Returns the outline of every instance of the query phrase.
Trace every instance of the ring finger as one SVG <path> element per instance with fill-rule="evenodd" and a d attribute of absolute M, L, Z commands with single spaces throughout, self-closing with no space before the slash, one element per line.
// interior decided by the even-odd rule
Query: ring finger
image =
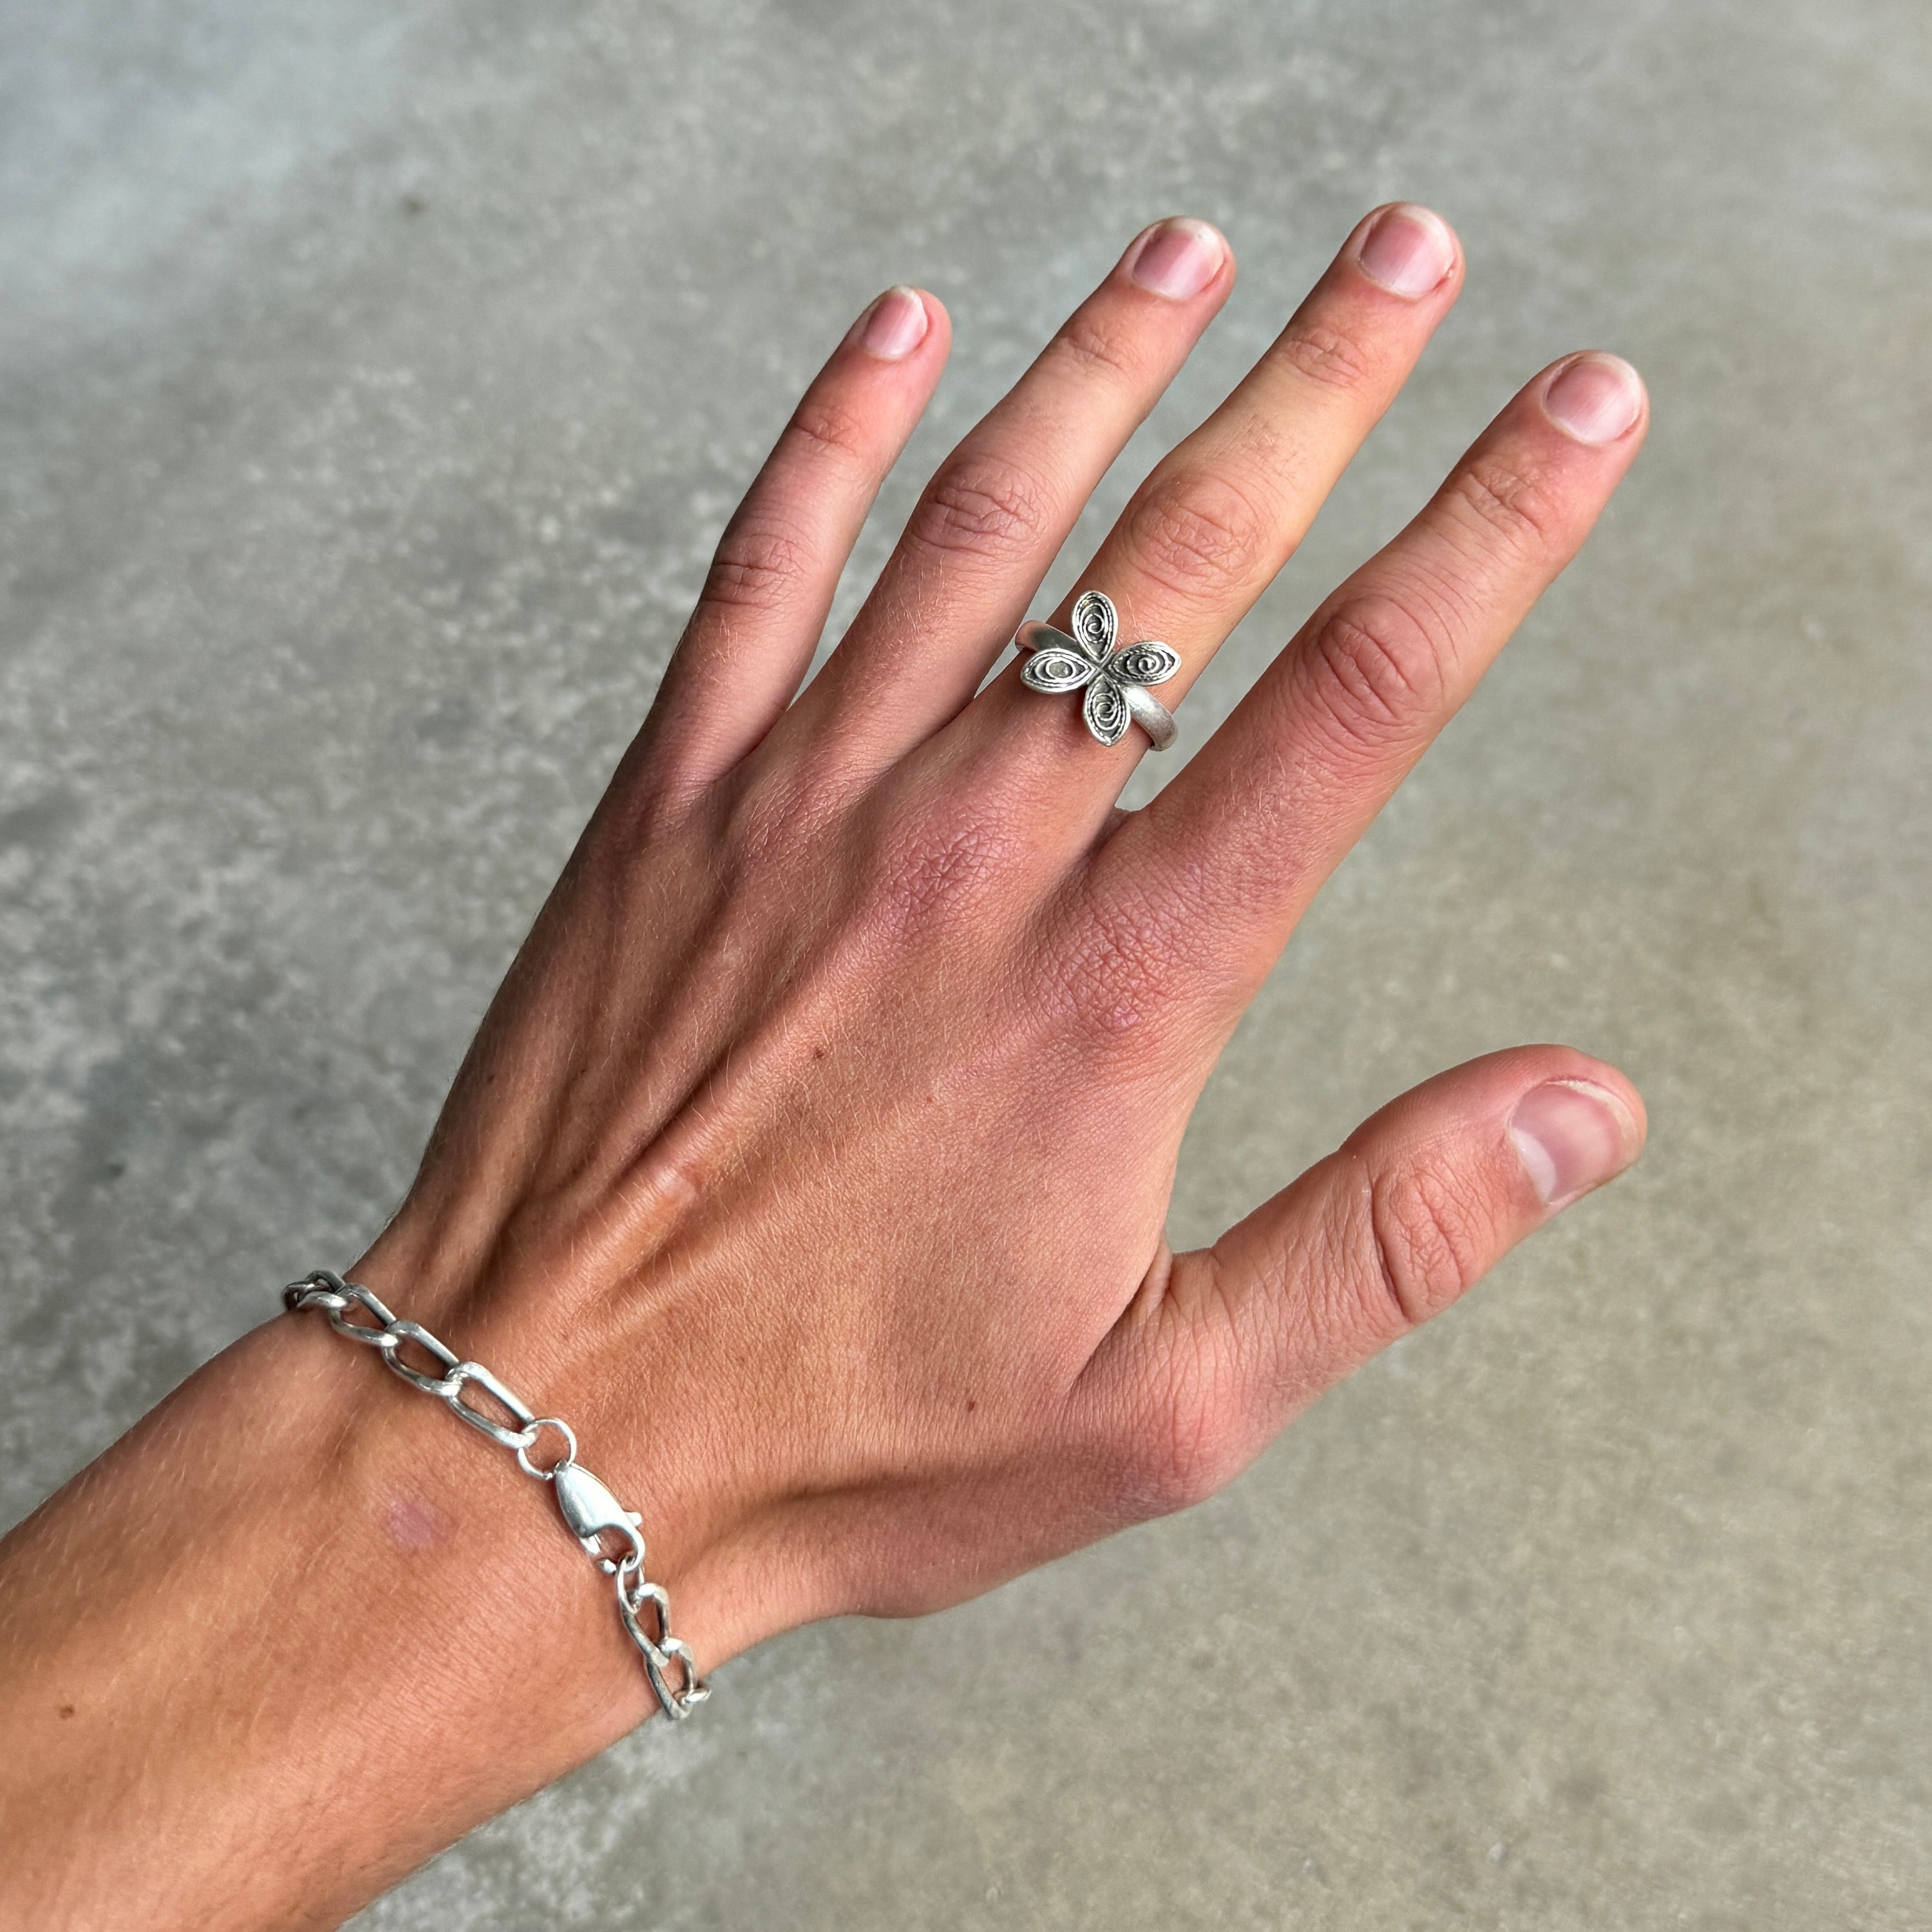
<path fill-rule="evenodd" d="M 1179 653 L 1180 667 L 1156 694 L 1172 707 L 1298 547 L 1334 484 L 1400 389 L 1460 290 L 1462 253 L 1448 226 L 1429 210 L 1397 203 L 1366 215 L 1269 351 L 1214 415 L 1154 469 L 1126 507 L 1076 587 L 1102 589 L 1118 609 L 1120 642 L 1159 638 Z M 1049 775 L 1058 820 L 1072 838 L 1087 836 L 1108 809 L 1145 740 L 1132 730 L 1110 752 L 1094 743 L 1082 726 L 1078 700 L 1046 700 L 1024 688 L 1013 666 L 969 710 L 961 756 L 974 759 L 997 740 L 999 757 Z M 1064 629 L 1073 599 L 1054 618 Z"/>

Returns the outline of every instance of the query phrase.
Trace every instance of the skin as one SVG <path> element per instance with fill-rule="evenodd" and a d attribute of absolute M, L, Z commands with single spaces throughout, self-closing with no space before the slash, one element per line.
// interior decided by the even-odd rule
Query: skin
<path fill-rule="evenodd" d="M 1162 1232 L 1183 1130 L 1219 1052 L 1311 898 L 1585 536 L 1642 437 L 1642 386 L 1614 358 L 1565 358 L 1512 400 L 1411 526 L 1334 593 L 1154 805 L 1124 814 L 1114 802 L 1145 741 L 1096 744 L 1070 699 L 986 678 L 1090 493 L 1230 292 L 1232 256 L 1200 224 L 1146 234 L 934 478 L 860 615 L 812 685 L 798 691 L 860 523 L 940 375 L 950 329 L 933 296 L 889 291 L 832 355 L 737 513 L 656 703 L 482 1026 L 403 1209 L 350 1274 L 576 1428 L 583 1460 L 643 1516 L 650 1561 L 702 1670 L 815 1618 L 925 1612 L 1228 1483 L 1304 1406 L 1377 1349 L 1449 1305 L 1514 1244 L 1636 1156 L 1642 1103 L 1616 1071 L 1562 1047 L 1526 1047 L 1458 1067 L 1396 1100 L 1208 1250 L 1174 1255 Z M 332 1926 L 460 1833 L 608 1745 L 656 1708 L 601 1578 L 512 1461 L 304 1314 L 272 1321 L 201 1370 L 0 1546 L 0 1923 L 214 1928 Z M 1401 208 L 1367 216 L 1276 344 L 1222 406 L 1150 474 L 1082 576 L 1120 606 L 1123 638 L 1162 638 L 1181 654 L 1170 709 L 1287 558 L 1460 290 L 1461 251 L 1436 217 Z"/>

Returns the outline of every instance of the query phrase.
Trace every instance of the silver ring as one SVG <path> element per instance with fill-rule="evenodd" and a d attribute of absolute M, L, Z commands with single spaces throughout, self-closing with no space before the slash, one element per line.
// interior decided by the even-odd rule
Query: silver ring
<path fill-rule="evenodd" d="M 1091 735 L 1104 746 L 1118 744 L 1130 724 L 1139 724 L 1156 752 L 1168 748 L 1178 734 L 1174 719 L 1146 687 L 1164 683 L 1180 669 L 1180 656 L 1166 644 L 1147 640 L 1118 645 L 1118 615 L 1109 598 L 1099 591 L 1088 591 L 1076 600 L 1070 619 L 1072 635 L 1038 621 L 1022 624 L 1014 640 L 1017 648 L 1029 654 L 1021 670 L 1022 680 L 1030 689 L 1051 695 L 1083 689 L 1082 717 Z"/>

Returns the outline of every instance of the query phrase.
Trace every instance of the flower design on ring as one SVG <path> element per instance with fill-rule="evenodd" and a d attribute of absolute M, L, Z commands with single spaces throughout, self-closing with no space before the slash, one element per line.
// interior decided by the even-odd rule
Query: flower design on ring
<path fill-rule="evenodd" d="M 1118 744 L 1132 721 L 1126 688 L 1158 686 L 1172 677 L 1180 666 L 1179 654 L 1164 643 L 1145 640 L 1117 646 L 1118 620 L 1115 608 L 1105 593 L 1089 590 L 1076 600 L 1070 620 L 1072 636 L 1052 632 L 1059 640 L 1036 649 L 1021 669 L 1022 680 L 1030 689 L 1051 694 L 1085 688 L 1082 716 L 1092 736 L 1105 746 Z"/>

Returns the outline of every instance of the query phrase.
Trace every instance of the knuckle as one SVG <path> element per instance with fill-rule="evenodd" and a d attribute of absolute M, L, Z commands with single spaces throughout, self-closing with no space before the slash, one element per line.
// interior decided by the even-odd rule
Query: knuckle
<path fill-rule="evenodd" d="M 712 849 L 719 875 L 736 881 L 795 868 L 821 840 L 845 806 L 842 793 L 824 774 L 776 764 L 748 775 L 721 800 Z"/>
<path fill-rule="evenodd" d="M 996 812 L 962 810 L 958 800 L 948 799 L 944 809 L 909 814 L 878 841 L 874 863 L 875 912 L 893 932 L 968 920 L 976 928 L 983 925 L 983 909 L 1014 869 L 1021 849 L 1010 821 Z"/>
<path fill-rule="evenodd" d="M 1126 1478 L 1135 1514 L 1149 1516 L 1168 1514 L 1198 1505 L 1217 1493 L 1246 1466 L 1252 1455 L 1238 1366 L 1227 1351 L 1214 1348 L 1196 1334 L 1170 1344 L 1128 1448 Z"/>
<path fill-rule="evenodd" d="M 765 612 L 783 606 L 814 569 L 814 558 L 808 546 L 792 530 L 778 523 L 754 515 L 734 519 L 721 539 L 698 602 L 713 610 Z"/>
<path fill-rule="evenodd" d="M 828 396 L 808 394 L 800 404 L 788 427 L 794 449 L 836 458 L 848 458 L 862 464 L 870 463 L 872 439 L 866 419 L 854 410 Z"/>
<path fill-rule="evenodd" d="M 1482 1273 L 1483 1220 L 1480 1205 L 1446 1167 L 1424 1160 L 1370 1178 L 1365 1195 L 1367 1242 L 1372 1253 L 1375 1287 L 1400 1333 L 1426 1321 L 1459 1298 Z"/>
<path fill-rule="evenodd" d="M 1451 503 L 1460 513 L 1475 520 L 1484 533 L 1499 538 L 1510 550 L 1540 551 L 1553 542 L 1559 524 L 1558 507 L 1546 486 L 1533 475 L 1492 460 L 1477 459 L 1464 464 L 1448 486 Z"/>
<path fill-rule="evenodd" d="M 1090 892 L 1078 919 L 1057 926 L 1045 950 L 1052 961 L 1044 978 L 1050 1025 L 1068 1036 L 1083 1064 L 1115 1060 L 1148 1068 L 1156 1064 L 1144 1029 L 1148 1022 L 1172 1008 L 1178 987 L 1192 977 L 1188 966 L 1195 945 L 1184 904 L 1114 886 L 1103 899 Z"/>
<path fill-rule="evenodd" d="M 1194 598 L 1224 592 L 1248 582 L 1260 566 L 1268 539 L 1268 522 L 1244 490 L 1226 477 L 1203 472 L 1155 479 L 1134 506 L 1128 519 L 1126 534 L 1136 566 L 1162 590 L 1177 596 Z"/>
<path fill-rule="evenodd" d="M 1048 358 L 1071 364 L 1078 374 L 1132 382 L 1138 380 L 1138 362 L 1124 334 L 1107 328 L 1099 319 L 1082 310 L 1072 316 L 1048 346 Z"/>
<path fill-rule="evenodd" d="M 956 458 L 934 478 L 914 512 L 908 532 L 914 544 L 947 556 L 976 557 L 997 565 L 1019 560 L 1035 546 L 1048 520 L 1048 493 L 1030 473 L 1009 460 L 968 454 Z"/>
<path fill-rule="evenodd" d="M 1319 620 L 1310 640 L 1307 657 L 1310 680 L 1328 723 L 1340 737 L 1360 749 L 1378 750 L 1432 728 L 1445 702 L 1450 647 L 1441 622 L 1410 602 L 1382 594 L 1359 597 L 1339 606 Z"/>
<path fill-rule="evenodd" d="M 1352 392 L 1370 386 L 1375 364 L 1358 340 L 1340 332 L 1316 323 L 1292 324 L 1276 343 L 1273 354 L 1303 376 L 1323 388 Z"/>
<path fill-rule="evenodd" d="M 713 794 L 710 782 L 690 776 L 674 758 L 653 760 L 649 769 L 633 766 L 627 758 L 586 828 L 582 843 L 590 871 L 611 872 L 628 866 L 634 854 L 664 849 L 696 821 Z"/>

